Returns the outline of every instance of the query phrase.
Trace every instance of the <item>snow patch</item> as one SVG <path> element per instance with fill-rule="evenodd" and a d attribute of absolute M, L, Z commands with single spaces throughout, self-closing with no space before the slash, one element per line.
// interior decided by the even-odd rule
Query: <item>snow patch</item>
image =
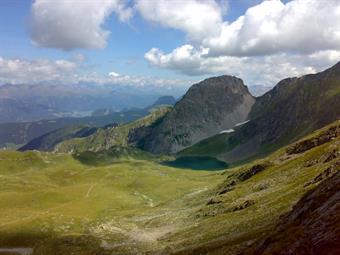
<path fill-rule="evenodd" d="M 234 129 L 230 129 L 226 130 L 223 130 L 218 133 L 220 134 L 227 133 L 231 133 L 235 131 Z"/>
<path fill-rule="evenodd" d="M 245 124 L 249 122 L 251 120 L 245 120 L 247 121 L 241 122 L 236 124 L 235 127 L 237 127 Z"/>

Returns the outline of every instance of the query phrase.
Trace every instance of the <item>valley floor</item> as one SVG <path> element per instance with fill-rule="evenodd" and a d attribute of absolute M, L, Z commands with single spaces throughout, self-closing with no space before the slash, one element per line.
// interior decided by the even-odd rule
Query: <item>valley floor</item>
<path fill-rule="evenodd" d="M 154 159 L 146 160 L 125 159 L 116 163 L 100 166 L 93 166 L 82 163 L 70 155 L 43 153 L 30 151 L 25 153 L 6 151 L 0 152 L 0 254 L 32 254 L 37 255 L 50 254 L 100 255 L 111 254 L 237 254 L 268 234 L 274 229 L 281 215 L 290 211 L 292 207 L 307 191 L 312 189 L 321 181 L 339 171 L 340 140 L 338 134 L 325 142 L 311 146 L 303 151 L 299 146 L 284 148 L 267 157 L 236 168 L 213 172 L 178 169 L 163 165 Z M 313 133 L 307 140 L 320 136 L 330 128 Z"/>

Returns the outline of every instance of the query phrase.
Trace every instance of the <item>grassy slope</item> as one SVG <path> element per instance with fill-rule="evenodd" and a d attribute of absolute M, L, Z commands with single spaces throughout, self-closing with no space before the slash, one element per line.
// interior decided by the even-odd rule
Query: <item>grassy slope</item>
<path fill-rule="evenodd" d="M 48 249 L 48 245 L 53 245 L 52 239 L 56 241 L 65 236 L 84 236 L 88 234 L 101 237 L 104 228 L 108 228 L 105 234 L 109 239 L 124 243 L 126 238 L 121 234 L 125 231 L 137 231 L 136 237 L 127 237 L 132 241 L 143 244 L 143 240 L 149 237 L 143 231 L 137 232 L 147 221 L 141 214 L 153 210 L 150 217 L 157 217 L 168 211 L 163 203 L 168 203 L 186 194 L 211 187 L 219 179 L 218 175 L 205 172 L 186 171 L 173 169 L 159 164 L 150 160 L 128 160 L 105 166 L 99 166 L 95 167 L 81 163 L 69 155 L 56 155 L 33 152 L 0 152 L 0 217 L 0 246 L 31 246 L 44 240 L 43 249 Z M 88 245 L 83 244 L 85 250 L 89 249 Z"/>
<path fill-rule="evenodd" d="M 0 247 L 9 246 L 35 246 L 35 254 L 90 254 L 135 254 L 139 252 L 166 250 L 166 253 L 191 254 L 205 253 L 216 254 L 234 254 L 254 240 L 269 232 L 275 225 L 280 215 L 290 210 L 293 204 L 308 190 L 318 184 L 304 185 L 340 159 L 336 158 L 324 163 L 328 153 L 340 149 L 340 137 L 329 142 L 300 154 L 287 155 L 285 147 L 264 159 L 222 172 L 186 171 L 174 169 L 160 164 L 152 159 L 146 160 L 125 159 L 112 164 L 100 166 L 82 163 L 69 155 L 28 152 L 0 152 Z M 247 179 L 240 177 L 255 165 L 264 163 L 269 166 L 262 171 Z M 228 187 L 232 187 L 231 191 L 219 194 Z M 311 135 L 318 136 L 321 130 Z"/>
<path fill-rule="evenodd" d="M 98 127 L 104 126 L 113 123 L 124 123 L 138 119 L 143 117 L 147 115 L 148 111 L 145 109 L 138 109 L 122 112 L 113 112 L 108 115 L 98 116 L 91 116 L 79 118 L 75 118 L 69 117 L 65 118 L 61 118 L 50 120 L 43 120 L 30 122 L 8 123 L 0 123 L 0 146 L 6 148 L 11 149 L 10 144 L 24 145 L 32 140 L 52 131 L 70 126 L 81 125 L 85 125 L 89 126 Z"/>
<path fill-rule="evenodd" d="M 201 207 L 197 214 L 200 220 L 200 224 L 192 226 L 176 235 L 176 239 L 182 240 L 179 246 L 190 246 L 176 253 L 179 254 L 196 254 L 200 252 L 210 254 L 233 254 L 238 253 L 240 248 L 246 247 L 250 243 L 264 235 L 274 228 L 277 221 L 281 215 L 289 211 L 304 193 L 317 185 L 318 181 L 310 185 L 305 185 L 311 180 L 339 161 L 340 145 L 340 136 L 329 142 L 299 154 L 287 155 L 285 147 L 267 157 L 226 171 L 226 176 L 224 180 L 211 194 L 211 204 Z M 246 180 L 241 181 L 236 177 L 258 164 L 269 164 L 266 169 Z M 307 139 L 316 137 L 330 126 L 340 126 L 340 120 L 333 124 L 304 138 Z M 338 157 L 325 162 L 330 153 L 336 151 Z M 246 201 L 251 201 L 252 205 L 244 209 L 238 210 L 239 206 L 244 206 Z M 230 187 L 231 190 L 223 194 L 218 194 Z M 237 184 L 230 185 L 231 181 Z M 334 171 L 340 171 L 338 167 Z M 205 234 L 197 236 L 197 233 Z"/>
<path fill-rule="evenodd" d="M 128 146 L 128 138 L 129 132 L 133 129 L 141 127 L 150 125 L 156 121 L 170 111 L 171 107 L 162 107 L 155 110 L 145 117 L 132 122 L 108 129 L 100 129 L 94 134 L 88 137 L 82 138 L 77 138 L 66 141 L 59 144 L 55 149 L 59 152 L 73 152 L 94 151 L 98 151 L 108 149 L 113 146 Z"/>

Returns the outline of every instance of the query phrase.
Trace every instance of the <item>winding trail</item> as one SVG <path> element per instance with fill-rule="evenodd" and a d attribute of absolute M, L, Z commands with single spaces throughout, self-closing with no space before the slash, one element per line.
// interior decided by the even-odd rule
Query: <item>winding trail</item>
<path fill-rule="evenodd" d="M 11 254 L 13 253 L 21 255 L 29 255 L 33 254 L 33 249 L 31 248 L 0 248 L 0 254 L 3 253 L 11 253 Z"/>

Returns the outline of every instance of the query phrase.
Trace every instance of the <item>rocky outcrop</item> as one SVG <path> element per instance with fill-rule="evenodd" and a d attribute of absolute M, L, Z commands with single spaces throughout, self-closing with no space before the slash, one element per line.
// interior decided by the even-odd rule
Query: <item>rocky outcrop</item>
<path fill-rule="evenodd" d="M 232 133 L 227 143 L 229 149 L 217 157 L 229 163 L 233 163 L 265 153 L 269 153 L 277 149 L 297 140 L 314 131 L 340 118 L 340 62 L 329 69 L 322 72 L 303 76 L 299 78 L 288 78 L 281 81 L 270 91 L 257 99 L 249 115 L 250 121 L 244 125 L 239 129 Z M 318 143 L 322 141 L 310 141 L 299 148 L 294 150 L 303 150 L 302 147 L 309 148 L 314 142 Z"/>
<path fill-rule="evenodd" d="M 245 254 L 300 254 L 340 254 L 340 189 L 340 172 L 338 171 L 335 175 L 322 182 L 317 187 L 305 194 L 293 208 L 291 212 L 282 217 L 275 230 L 264 239 L 245 252 Z"/>
<path fill-rule="evenodd" d="M 321 145 L 330 141 L 334 139 L 340 135 L 340 125 L 329 128 L 318 136 L 310 139 L 306 139 L 291 146 L 287 148 L 287 154 L 293 154 L 302 153 L 308 150 Z"/>
<path fill-rule="evenodd" d="M 192 86 L 181 100 L 176 104 L 174 108 L 152 131 L 143 144 L 143 149 L 156 153 L 174 153 L 180 150 L 196 143 L 201 140 L 233 127 L 237 124 L 246 120 L 255 100 L 251 95 L 241 79 L 231 76 L 223 76 L 210 78 Z"/>

